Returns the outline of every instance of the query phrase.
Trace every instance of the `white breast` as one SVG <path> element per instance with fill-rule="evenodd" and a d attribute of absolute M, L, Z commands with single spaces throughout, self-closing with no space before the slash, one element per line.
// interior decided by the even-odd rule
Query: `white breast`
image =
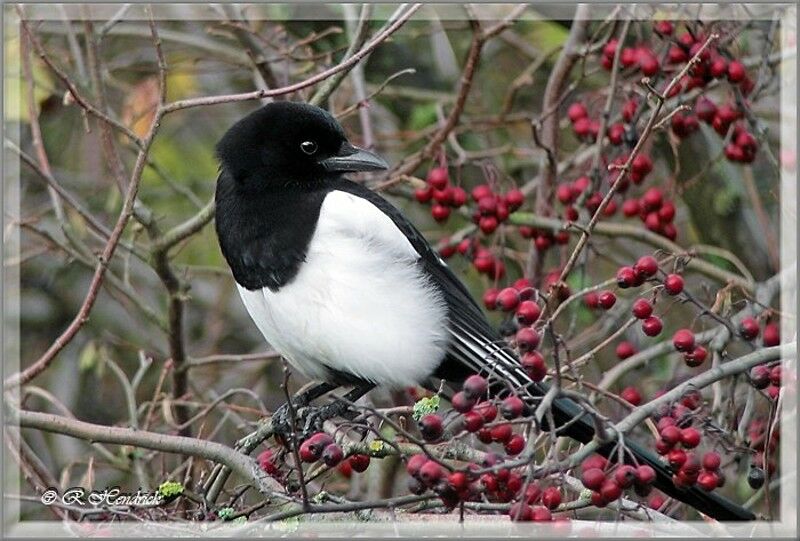
<path fill-rule="evenodd" d="M 249 291 L 239 286 L 240 294 L 249 313 L 270 345 L 282 354 L 297 370 L 314 379 L 327 379 L 327 367 L 377 383 L 394 387 L 413 385 L 430 376 L 442 359 L 447 342 L 446 308 L 439 292 L 428 282 L 416 263 L 420 256 L 389 217 L 368 201 L 341 191 L 333 191 L 325 198 L 305 262 L 294 280 L 275 293 L 268 290 Z"/>

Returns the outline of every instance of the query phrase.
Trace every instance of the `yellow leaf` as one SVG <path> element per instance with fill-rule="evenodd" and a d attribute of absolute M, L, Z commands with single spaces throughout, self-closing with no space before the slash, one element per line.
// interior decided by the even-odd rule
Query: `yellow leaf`
<path fill-rule="evenodd" d="M 5 115 L 7 120 L 29 122 L 27 96 L 27 83 L 23 80 L 22 71 L 20 40 L 19 36 L 15 36 L 6 40 L 4 53 L 5 69 L 4 85 L 5 99 Z M 38 105 L 49 96 L 53 87 L 52 77 L 47 67 L 33 54 L 31 63 L 34 82 L 34 96 L 37 110 L 41 109 Z"/>
<path fill-rule="evenodd" d="M 159 95 L 159 85 L 157 77 L 150 77 L 138 83 L 124 101 L 122 115 L 122 119 L 123 123 L 130 127 L 132 131 L 141 137 L 145 136 L 149 128 L 158 105 Z"/>

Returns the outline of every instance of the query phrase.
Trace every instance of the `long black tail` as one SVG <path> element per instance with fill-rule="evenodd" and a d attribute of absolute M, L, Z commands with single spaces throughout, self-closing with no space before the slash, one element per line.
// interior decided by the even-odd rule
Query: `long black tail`
<path fill-rule="evenodd" d="M 705 491 L 696 486 L 685 488 L 676 487 L 672 480 L 672 472 L 654 453 L 633 442 L 626 441 L 626 448 L 631 453 L 625 453 L 626 461 L 632 464 L 635 460 L 639 464 L 646 464 L 652 467 L 656 473 L 655 487 L 667 495 L 681 501 L 708 516 L 721 521 L 750 521 L 755 519 L 755 515 L 748 510 L 716 494 Z M 563 431 L 559 431 L 559 435 L 564 435 L 583 443 L 588 443 L 594 438 L 595 432 L 594 426 L 586 417 L 584 410 L 572 400 L 565 398 L 558 398 L 552 403 L 553 419 L 557 427 L 564 426 Z M 598 452 L 610 460 L 616 460 L 618 456 L 613 442 L 600 447 Z M 547 387 L 542 384 L 537 384 L 537 394 L 546 392 Z"/>

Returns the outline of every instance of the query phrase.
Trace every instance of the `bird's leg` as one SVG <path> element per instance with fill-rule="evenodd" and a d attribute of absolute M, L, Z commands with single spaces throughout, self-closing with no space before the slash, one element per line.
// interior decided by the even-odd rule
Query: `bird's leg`
<path fill-rule="evenodd" d="M 291 404 L 296 413 L 300 410 L 306 408 L 312 401 L 337 388 L 337 385 L 331 383 L 323 382 L 299 394 L 292 399 Z M 274 431 L 281 434 L 288 434 L 291 430 L 291 423 L 290 404 L 286 403 L 277 409 L 272 416 L 271 425 Z"/>
<path fill-rule="evenodd" d="M 356 412 L 349 410 L 350 404 L 356 401 L 375 387 L 374 383 L 365 383 L 358 384 L 341 398 L 337 398 L 332 402 L 323 406 L 315 408 L 307 408 L 309 411 L 304 412 L 303 435 L 308 435 L 314 432 L 321 431 L 324 421 L 340 416 L 349 419 L 355 418 Z"/>

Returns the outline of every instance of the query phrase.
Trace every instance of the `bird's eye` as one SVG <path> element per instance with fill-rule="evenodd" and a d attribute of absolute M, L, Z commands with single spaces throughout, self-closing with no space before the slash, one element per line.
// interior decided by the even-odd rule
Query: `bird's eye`
<path fill-rule="evenodd" d="M 313 155 L 317 151 L 318 147 L 316 142 L 312 141 L 305 141 L 301 143 L 300 147 L 303 152 L 308 155 Z"/>

